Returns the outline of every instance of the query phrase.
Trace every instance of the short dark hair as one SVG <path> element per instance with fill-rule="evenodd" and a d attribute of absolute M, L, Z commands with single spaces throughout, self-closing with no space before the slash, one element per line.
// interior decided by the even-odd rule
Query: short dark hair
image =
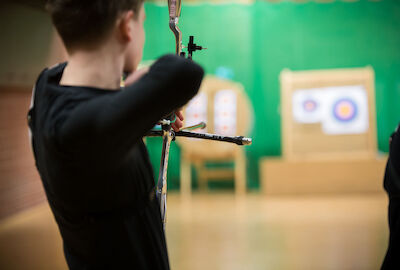
<path fill-rule="evenodd" d="M 48 0 L 46 7 L 50 14 L 54 25 L 61 37 L 67 49 L 71 49 L 76 46 L 93 45 L 102 41 L 112 28 L 118 16 L 125 11 L 133 10 L 136 20 L 144 0 Z"/>

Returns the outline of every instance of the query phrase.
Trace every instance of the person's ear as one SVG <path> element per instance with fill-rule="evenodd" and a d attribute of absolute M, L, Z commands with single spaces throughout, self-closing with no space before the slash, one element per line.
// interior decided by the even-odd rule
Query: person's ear
<path fill-rule="evenodd" d="M 131 29 L 132 30 L 133 25 L 132 23 L 134 14 L 133 11 L 128 11 L 124 13 L 123 13 L 119 22 L 118 27 L 119 32 L 121 40 L 125 42 L 130 42 L 133 38 L 132 33 Z"/>

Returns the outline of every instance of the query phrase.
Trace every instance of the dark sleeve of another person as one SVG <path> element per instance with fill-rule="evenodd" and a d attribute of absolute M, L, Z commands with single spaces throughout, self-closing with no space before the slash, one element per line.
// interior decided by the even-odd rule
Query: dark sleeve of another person
<path fill-rule="evenodd" d="M 397 129 L 397 130 L 392 136 L 390 148 L 390 155 L 391 163 L 393 167 L 397 172 L 400 176 L 400 125 Z"/>
<path fill-rule="evenodd" d="M 88 155 L 92 159 L 114 160 L 123 157 L 127 150 L 142 137 L 164 116 L 187 103 L 198 91 L 203 77 L 203 69 L 192 61 L 172 55 L 166 55 L 158 60 L 150 69 L 148 73 L 135 83 L 116 93 L 95 98 L 76 106 L 59 128 L 57 134 L 58 142 L 65 147 L 81 151 L 83 155 Z"/>

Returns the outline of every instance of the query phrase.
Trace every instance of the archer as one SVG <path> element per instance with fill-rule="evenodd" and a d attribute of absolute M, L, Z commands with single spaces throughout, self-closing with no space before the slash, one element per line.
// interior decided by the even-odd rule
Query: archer
<path fill-rule="evenodd" d="M 168 55 L 160 58 L 147 72 L 137 73 L 128 77 L 126 88 L 120 88 L 120 78 L 124 72 L 133 73 L 141 59 L 144 41 L 143 23 L 145 19 L 143 0 L 97 0 L 93 1 L 71 0 L 50 0 L 47 5 L 53 22 L 68 52 L 68 62 L 43 71 L 38 78 L 32 98 L 33 102 L 28 116 L 32 137 L 32 144 L 37 165 L 49 203 L 58 225 L 63 240 L 65 257 L 70 269 L 170 269 L 159 206 L 155 197 L 154 179 L 150 162 L 142 138 L 162 117 L 175 111 L 189 101 L 198 91 L 203 75 L 203 69 L 198 65 L 182 57 Z M 177 131 L 181 126 L 182 116 L 178 113 L 178 120 L 171 126 Z"/>

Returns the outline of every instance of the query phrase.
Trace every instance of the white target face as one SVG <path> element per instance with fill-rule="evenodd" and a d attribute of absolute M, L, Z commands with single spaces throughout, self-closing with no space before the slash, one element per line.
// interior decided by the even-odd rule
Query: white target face
<path fill-rule="evenodd" d="M 201 122 L 207 122 L 207 103 L 208 103 L 206 94 L 201 92 L 197 95 L 191 100 L 186 108 L 185 113 L 185 126 L 190 126 L 199 124 Z M 206 132 L 207 129 L 199 129 L 194 131 L 195 132 L 202 133 Z"/>
<path fill-rule="evenodd" d="M 321 90 L 296 90 L 293 94 L 292 100 L 293 106 L 293 117 L 296 122 L 305 124 L 310 123 L 317 123 L 322 121 L 323 117 L 323 111 L 324 107 L 323 102 L 323 97 L 321 97 Z"/>
<path fill-rule="evenodd" d="M 216 93 L 214 100 L 214 129 L 216 133 L 222 135 L 231 136 L 235 135 L 237 126 L 237 98 L 236 93 L 232 90 L 226 89 L 228 90 L 221 90 Z"/>
<path fill-rule="evenodd" d="M 367 132 L 369 127 L 368 100 L 365 88 L 362 86 L 339 86 L 337 87 L 331 87 L 311 89 L 301 89 L 294 92 L 292 97 L 293 109 L 293 117 L 296 122 L 304 124 L 311 123 L 320 123 L 324 133 L 329 135 L 352 134 L 359 134 Z"/>
<path fill-rule="evenodd" d="M 360 134 L 368 132 L 369 124 L 368 99 L 365 88 L 362 86 L 347 86 L 345 87 L 333 87 L 329 88 L 326 94 L 326 116 L 322 124 L 322 128 L 325 133 L 330 135 L 351 134 Z"/>

